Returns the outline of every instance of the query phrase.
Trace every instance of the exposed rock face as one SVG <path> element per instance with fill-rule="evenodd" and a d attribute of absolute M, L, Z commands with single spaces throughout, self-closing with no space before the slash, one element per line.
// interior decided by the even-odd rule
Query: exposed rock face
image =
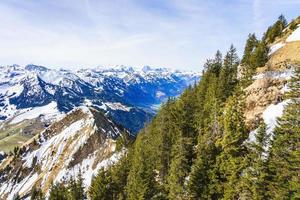
<path fill-rule="evenodd" d="M 101 167 L 105 167 L 119 159 L 123 152 L 115 153 L 115 143 L 114 139 L 127 131 L 116 125 L 102 114 L 92 109 L 91 110 L 86 107 L 81 107 L 68 114 L 62 119 L 54 123 L 40 134 L 24 144 L 16 155 L 10 156 L 4 159 L 0 166 L 0 199 L 12 199 L 14 194 L 18 194 L 22 197 L 28 196 L 33 186 L 41 188 L 43 192 L 47 193 L 52 183 L 59 182 L 67 180 L 81 172 L 86 186 L 90 185 L 91 178 Z"/>
<path fill-rule="evenodd" d="M 282 101 L 282 96 L 284 92 L 284 88 L 288 78 L 278 78 L 267 73 L 263 73 L 261 77 L 259 77 L 249 86 L 245 89 L 246 99 L 245 103 L 246 105 L 245 113 L 246 123 L 251 127 L 255 127 L 261 117 L 262 114 L 268 105 L 272 104 L 276 104 Z"/>

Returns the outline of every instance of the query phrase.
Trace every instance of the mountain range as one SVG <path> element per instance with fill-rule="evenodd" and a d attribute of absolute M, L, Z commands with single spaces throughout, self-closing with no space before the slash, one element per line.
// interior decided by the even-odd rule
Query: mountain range
<path fill-rule="evenodd" d="M 2 127 L 6 124 L 17 124 L 25 120 L 30 120 L 34 119 L 42 122 L 42 126 L 46 126 L 50 124 L 52 120 L 81 105 L 86 105 L 102 111 L 116 122 L 135 134 L 154 116 L 160 104 L 169 98 L 178 96 L 185 88 L 199 80 L 200 74 L 191 72 L 183 72 L 161 68 L 153 68 L 146 66 L 141 69 L 135 69 L 131 67 L 122 66 L 106 67 L 99 67 L 92 69 L 81 69 L 74 71 L 61 69 L 57 70 L 31 64 L 24 67 L 18 65 L 6 66 L 0 66 L 0 119 L 2 122 Z"/>

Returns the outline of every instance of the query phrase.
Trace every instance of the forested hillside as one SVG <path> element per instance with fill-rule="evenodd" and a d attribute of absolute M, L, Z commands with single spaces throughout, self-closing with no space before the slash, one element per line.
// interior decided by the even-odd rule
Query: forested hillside
<path fill-rule="evenodd" d="M 203 75 L 200 83 L 190 86 L 178 99 L 169 99 L 163 106 L 153 121 L 140 132 L 133 143 L 121 137 L 118 142 L 127 148 L 127 153 L 121 158 L 117 164 L 105 169 L 101 169 L 98 174 L 93 180 L 86 195 L 91 199 L 129 199 L 133 200 L 142 199 L 300 199 L 300 193 L 300 112 L 300 72 L 299 63 L 293 63 L 293 76 L 287 85 L 289 89 L 279 101 L 289 99 L 282 116 L 278 121 L 275 131 L 269 132 L 267 124 L 260 118 L 255 126 L 246 123 L 245 116 L 245 88 L 252 84 L 259 68 L 264 67 L 270 58 L 270 52 L 269 47 L 276 41 L 295 30 L 300 20 L 288 24 L 283 16 L 280 16 L 276 22 L 270 27 L 260 40 L 253 34 L 249 35 L 241 62 L 239 59 L 235 48 L 233 44 L 224 55 L 218 50 L 213 59 L 208 59 L 204 67 Z M 72 195 L 78 185 L 73 187 L 71 183 L 69 186 L 54 186 L 50 192 L 50 199 L 74 199 Z M 249 139 L 249 134 L 255 129 L 254 138 Z M 84 198 L 83 190 L 75 199 Z"/>

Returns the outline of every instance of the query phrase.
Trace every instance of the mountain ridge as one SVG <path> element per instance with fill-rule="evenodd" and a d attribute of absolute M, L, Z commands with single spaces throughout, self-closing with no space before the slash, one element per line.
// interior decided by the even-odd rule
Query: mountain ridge
<path fill-rule="evenodd" d="M 123 128 L 116 125 L 102 113 L 94 109 L 82 106 L 70 112 L 60 120 L 55 122 L 43 131 L 25 143 L 16 151 L 14 156 L 7 156 L 0 165 L 0 181 L 5 183 L 0 185 L 0 198 L 12 199 L 16 192 L 25 198 L 30 192 L 34 184 L 45 192 L 49 191 L 52 182 L 68 180 L 80 173 L 84 178 L 85 185 L 89 185 L 93 176 L 97 174 L 99 168 L 108 166 L 117 160 L 123 154 L 123 150 L 116 152 L 116 143 L 115 139 L 120 136 L 124 137 L 130 136 L 129 132 Z"/>

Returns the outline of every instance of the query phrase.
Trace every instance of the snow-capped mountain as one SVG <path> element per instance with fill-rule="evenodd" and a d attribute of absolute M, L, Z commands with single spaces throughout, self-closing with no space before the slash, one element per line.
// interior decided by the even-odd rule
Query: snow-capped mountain
<path fill-rule="evenodd" d="M 105 167 L 116 162 L 123 153 L 125 153 L 125 149 L 120 149 L 117 153 L 115 137 L 129 135 L 128 132 L 108 119 L 103 113 L 91 108 L 81 106 L 73 110 L 60 120 L 54 123 L 21 146 L 19 150 L 15 151 L 14 155 L 7 156 L 0 164 L 0 199 L 13 199 L 16 194 L 24 198 L 28 197 L 33 187 L 41 188 L 43 192 L 47 193 L 52 184 L 73 178 L 81 172 L 86 188 L 90 185 L 92 177 L 97 173 L 100 168 Z"/>
<path fill-rule="evenodd" d="M 116 122 L 122 125 L 132 132 L 136 132 L 143 127 L 144 123 L 150 120 L 155 112 L 158 105 L 169 97 L 173 97 L 179 95 L 188 85 L 192 84 L 199 79 L 199 73 L 187 73 L 161 68 L 152 68 L 148 66 L 138 70 L 131 67 L 122 66 L 108 67 L 99 67 L 91 69 L 82 69 L 75 71 L 49 69 L 43 66 L 32 65 L 28 65 L 24 67 L 16 65 L 0 67 L 0 120 L 11 123 L 16 122 L 15 117 L 21 115 L 17 121 L 34 118 L 33 115 L 25 114 L 33 110 L 38 110 L 39 115 L 34 117 L 43 117 L 50 120 L 67 112 L 80 105 L 88 105 L 103 111 L 108 115 Z"/>

